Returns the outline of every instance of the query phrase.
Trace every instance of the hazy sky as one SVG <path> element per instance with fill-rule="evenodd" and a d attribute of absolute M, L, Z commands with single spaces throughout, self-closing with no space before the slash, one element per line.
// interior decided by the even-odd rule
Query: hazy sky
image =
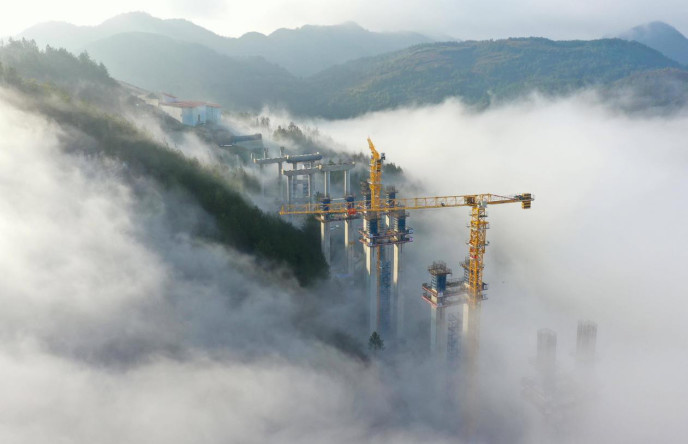
<path fill-rule="evenodd" d="M 584 39 L 594 38 L 621 31 L 632 26 L 654 20 L 666 21 L 688 34 L 688 7 L 685 0 L 606 0 L 602 2 L 594 0 L 564 1 L 542 0 L 526 0 L 515 2 L 504 0 L 356 0 L 343 1 L 325 0 L 271 0 L 253 1 L 203 0 L 123 0 L 116 2 L 95 3 L 83 0 L 65 0 L 58 2 L 39 0 L 30 0 L 13 3 L 10 13 L 4 12 L 0 18 L 0 35 L 13 35 L 38 22 L 60 20 L 82 25 L 95 25 L 117 14 L 141 9 L 161 18 L 185 18 L 225 36 L 238 36 L 249 31 L 268 33 L 280 27 L 294 28 L 306 24 L 334 24 L 352 20 L 367 28 L 378 31 L 411 30 L 438 35 L 449 35 L 463 39 L 499 38 L 513 36 L 544 36 L 559 39 L 579 38 Z"/>

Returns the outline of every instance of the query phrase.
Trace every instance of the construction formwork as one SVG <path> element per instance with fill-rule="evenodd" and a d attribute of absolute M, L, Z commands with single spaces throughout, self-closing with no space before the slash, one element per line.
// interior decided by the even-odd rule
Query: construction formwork
<path fill-rule="evenodd" d="M 448 279 L 448 276 L 452 274 L 452 270 L 443 262 L 437 261 L 427 268 L 431 276 L 431 282 L 422 284 L 422 299 L 430 305 L 430 350 L 438 359 L 445 360 L 452 365 L 458 365 L 461 345 L 461 331 L 462 317 L 459 309 L 461 305 L 466 303 L 467 297 L 467 292 L 461 281 Z"/>

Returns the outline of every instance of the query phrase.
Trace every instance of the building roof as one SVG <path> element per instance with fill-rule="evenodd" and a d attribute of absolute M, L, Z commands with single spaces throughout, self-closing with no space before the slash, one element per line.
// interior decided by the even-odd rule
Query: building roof
<path fill-rule="evenodd" d="M 161 106 L 166 106 L 184 108 L 193 108 L 197 107 L 206 106 L 216 108 L 223 108 L 217 104 L 199 101 L 176 101 L 178 102 L 160 103 Z"/>

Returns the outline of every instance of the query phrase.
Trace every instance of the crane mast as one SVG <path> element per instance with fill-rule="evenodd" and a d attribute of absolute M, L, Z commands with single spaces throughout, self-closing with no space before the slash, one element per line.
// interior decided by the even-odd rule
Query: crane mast
<path fill-rule="evenodd" d="M 486 205 L 482 202 L 471 207 L 470 235 L 468 244 L 469 246 L 469 252 L 468 261 L 462 264 L 466 272 L 466 283 L 469 296 L 468 303 L 474 305 L 483 299 L 482 292 L 486 289 L 486 285 L 483 281 L 483 272 L 484 266 L 483 259 L 486 247 L 488 243 L 486 239 L 486 231 L 488 228 L 486 209 Z"/>
<path fill-rule="evenodd" d="M 367 139 L 371 153 L 370 168 L 369 184 L 371 196 L 370 210 L 375 211 L 380 211 L 381 205 L 382 177 L 382 163 L 384 159 L 384 154 L 381 156 L 376 149 L 371 139 Z"/>

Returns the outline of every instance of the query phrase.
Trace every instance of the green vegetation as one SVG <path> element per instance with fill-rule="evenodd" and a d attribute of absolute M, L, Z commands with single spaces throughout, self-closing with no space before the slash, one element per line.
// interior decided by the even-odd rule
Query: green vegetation
<path fill-rule="evenodd" d="M 639 43 L 613 39 L 586 41 L 553 41 L 542 38 L 525 38 L 490 41 L 449 42 L 419 45 L 400 51 L 357 60 L 335 66 L 308 78 L 297 78 L 278 66 L 257 58 L 234 58 L 223 55 L 201 45 L 187 43 L 152 34 L 120 34 L 94 43 L 89 49 L 120 79 L 151 90 L 169 90 L 183 97 L 217 101 L 231 111 L 258 111 L 265 105 L 284 107 L 299 115 L 333 118 L 346 118 L 372 111 L 411 105 L 439 103 L 449 97 L 457 97 L 477 107 L 484 107 L 496 102 L 513 99 L 534 91 L 554 95 L 566 94 L 587 87 L 605 87 L 622 78 L 644 71 L 680 67 L 678 63 Z"/>
<path fill-rule="evenodd" d="M 603 92 L 605 99 L 614 103 L 619 107 L 628 112 L 641 112 L 648 111 L 669 113 L 679 110 L 688 105 L 688 71 L 673 69 L 663 69 L 638 73 L 614 82 L 613 87 Z"/>
<path fill-rule="evenodd" d="M 375 331 L 371 335 L 369 339 L 368 346 L 371 351 L 375 352 L 379 351 L 384 350 L 384 342 L 380 335 Z"/>
<path fill-rule="evenodd" d="M 112 94 L 117 85 L 116 81 L 110 77 L 106 68 L 102 63 L 96 64 L 85 51 L 76 57 L 64 49 L 57 49 L 47 46 L 42 52 L 33 41 L 21 40 L 10 40 L 0 47 L 0 63 L 7 67 L 7 80 L 17 85 L 20 77 L 40 83 L 49 83 L 67 91 L 78 99 L 96 103 L 102 102 L 104 98 Z"/>
<path fill-rule="evenodd" d="M 140 12 L 117 16 L 100 26 L 88 28 L 59 23 L 39 25 L 23 33 L 44 43 L 52 42 L 72 48 L 87 48 L 96 59 L 103 62 L 117 79 L 154 91 L 169 91 L 185 98 L 218 102 L 227 110 L 259 112 L 265 105 L 287 109 L 299 115 L 333 118 L 347 118 L 368 112 L 410 105 L 438 103 L 450 97 L 458 97 L 468 104 L 481 108 L 536 91 L 548 95 L 567 94 L 585 87 L 613 88 L 616 81 L 637 73 L 671 68 L 686 69 L 653 48 L 685 63 L 688 40 L 667 24 L 655 23 L 633 29 L 621 37 L 640 41 L 648 45 L 616 39 L 584 41 L 553 41 L 542 38 L 518 38 L 502 40 L 431 43 L 426 37 L 411 33 L 385 34 L 371 33 L 352 23 L 326 27 L 307 26 L 294 30 L 278 30 L 268 36 L 252 32 L 238 39 L 224 38 L 184 20 L 161 20 Z"/>
<path fill-rule="evenodd" d="M 266 214 L 248 202 L 220 176 L 201 166 L 197 161 L 188 159 L 181 154 L 155 142 L 120 116 L 107 113 L 86 102 L 72 99 L 64 89 L 34 80 L 23 80 L 21 75 L 50 62 L 49 58 L 57 53 L 34 51 L 34 46 L 23 43 L 10 43 L 17 58 L 2 58 L 6 61 L 21 60 L 16 66 L 0 65 L 0 85 L 12 88 L 23 93 L 17 104 L 25 109 L 42 114 L 66 128 L 74 128 L 96 140 L 97 144 L 77 144 L 69 149 L 120 159 L 133 172 L 151 177 L 169 189 L 182 191 L 192 196 L 206 212 L 215 219 L 218 234 L 213 234 L 215 240 L 274 264 L 284 265 L 290 269 L 301 284 L 306 285 L 327 275 L 328 268 L 319 247 L 317 227 L 308 224 L 304 229 L 295 228 L 275 215 Z M 71 74 L 71 81 L 60 79 L 66 86 L 83 85 L 111 85 L 113 81 L 99 70 L 95 64 L 84 57 L 71 59 L 68 70 Z M 60 52 L 56 57 L 65 57 Z"/>
<path fill-rule="evenodd" d="M 312 129 L 308 128 L 302 129 L 293 122 L 291 122 L 285 127 L 279 126 L 272 133 L 272 137 L 277 141 L 284 141 L 289 142 L 291 146 L 296 147 L 300 153 L 309 153 L 318 152 L 330 158 L 342 155 L 322 142 L 322 137 L 317 129 Z M 267 120 L 267 129 L 270 130 L 269 122 L 269 118 L 263 118 Z M 266 124 L 262 123 L 263 127 Z"/>
<path fill-rule="evenodd" d="M 143 33 L 126 33 L 99 40 L 88 47 L 91 54 L 106 65 L 115 78 L 151 91 L 167 91 L 185 99 L 217 102 L 230 111 L 260 110 L 264 103 L 279 103 L 283 100 L 292 101 L 299 87 L 299 81 L 284 69 L 257 57 L 231 57 L 220 54 L 202 45 L 184 42 L 159 35 Z"/>
<path fill-rule="evenodd" d="M 607 85 L 619 79 L 641 71 L 680 66 L 658 52 L 638 43 L 612 39 L 588 41 L 553 41 L 542 38 L 521 38 L 504 40 L 421 45 L 375 58 L 362 59 L 329 69 L 309 79 L 313 100 L 297 110 L 303 113 L 315 110 L 322 115 L 334 118 L 345 118 L 366 112 L 412 104 L 438 103 L 448 97 L 456 96 L 468 103 L 483 107 L 495 101 L 510 99 L 535 91 L 547 94 L 565 94 L 585 87 Z"/>

